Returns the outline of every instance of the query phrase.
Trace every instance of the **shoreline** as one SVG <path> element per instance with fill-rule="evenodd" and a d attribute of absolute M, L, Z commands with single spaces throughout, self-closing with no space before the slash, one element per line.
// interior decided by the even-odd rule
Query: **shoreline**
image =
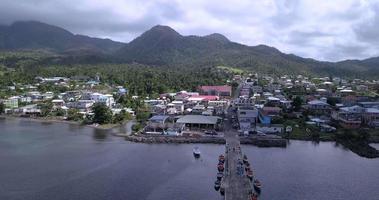
<path fill-rule="evenodd" d="M 194 143 L 217 144 L 225 144 L 225 139 L 222 137 L 197 137 L 175 136 L 153 135 L 136 135 L 114 134 L 117 136 L 122 137 L 126 140 L 132 142 L 140 143 L 157 144 L 166 143 L 181 144 L 185 143 L 187 144 L 191 143 L 196 144 Z M 253 145 L 260 147 L 276 147 L 285 148 L 287 145 L 287 140 L 279 138 L 268 138 L 250 137 L 248 138 L 241 138 L 241 144 Z"/>
<path fill-rule="evenodd" d="M 320 138 L 317 140 L 310 138 L 274 138 L 252 137 L 245 138 L 241 138 L 241 144 L 253 145 L 260 147 L 276 147 L 285 148 L 287 145 L 287 140 L 309 141 L 326 142 L 335 142 L 340 144 L 347 148 L 354 153 L 362 157 L 369 158 L 379 158 L 379 150 L 378 150 L 368 145 L 371 143 L 379 143 L 376 140 L 363 143 L 356 144 L 352 141 L 345 141 L 340 139 L 334 138 L 333 139 L 329 138 Z M 138 143 L 157 144 L 163 143 L 182 144 L 194 144 L 198 143 L 211 144 L 225 144 L 225 139 L 220 137 L 201 137 L 197 138 L 195 137 L 175 136 L 153 135 L 145 135 L 141 134 L 135 135 L 128 135 L 124 133 L 112 133 L 112 135 L 119 137 L 123 137 L 127 141 Z M 123 124 L 117 124 L 108 128 L 101 127 L 92 125 L 85 125 L 75 121 L 70 121 L 57 119 L 39 118 L 22 117 L 18 116 L 0 115 L 0 119 L 11 119 L 35 122 L 42 123 L 61 123 L 92 128 L 100 130 L 111 130 L 115 128 L 119 127 Z"/>
<path fill-rule="evenodd" d="M 16 116 L 6 115 L 0 115 L 0 119 L 11 119 L 34 122 L 43 123 L 58 123 L 74 125 L 85 127 L 87 127 L 102 130 L 110 130 L 114 128 L 116 128 L 122 125 L 123 124 L 114 124 L 114 126 L 108 127 L 105 128 L 105 127 L 90 125 L 82 124 L 81 122 L 64 120 L 58 119 L 41 118 L 27 117 Z"/>

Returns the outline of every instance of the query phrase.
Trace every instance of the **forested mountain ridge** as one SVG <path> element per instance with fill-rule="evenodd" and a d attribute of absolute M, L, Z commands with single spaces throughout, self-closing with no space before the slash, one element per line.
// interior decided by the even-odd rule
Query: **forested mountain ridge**
<path fill-rule="evenodd" d="M 19 21 L 8 26 L 0 25 L 0 49 L 5 50 L 12 50 L 29 49 L 27 50 L 36 49 L 44 49 L 53 51 L 59 53 L 78 53 L 82 54 L 84 53 L 91 54 L 100 53 L 109 54 L 119 49 L 124 43 L 114 41 L 107 39 L 94 38 L 82 35 L 76 35 L 62 28 L 35 21 Z"/>
<path fill-rule="evenodd" d="M 253 71 L 272 74 L 310 74 L 328 76 L 340 76 L 366 78 L 379 78 L 379 57 L 362 60 L 349 60 L 338 62 L 324 62 L 283 53 L 276 48 L 263 45 L 249 46 L 233 42 L 221 34 L 215 33 L 205 36 L 184 36 L 168 26 L 157 25 L 128 43 L 115 42 L 111 40 L 94 38 L 74 34 L 64 29 L 39 22 L 29 21 L 27 22 L 16 22 L 9 26 L 0 26 L 0 50 L 6 51 L 35 50 L 43 50 L 49 52 L 54 52 L 54 58 L 49 57 L 43 60 L 42 64 L 53 62 L 54 64 L 96 63 L 137 63 L 155 66 L 179 66 L 187 68 L 207 66 L 216 66 L 220 65 L 236 67 Z M 17 56 L 11 57 L 11 62 L 2 60 L 0 55 L 0 64 L 6 65 L 17 66 Z M 32 64 L 38 64 L 38 60 L 33 60 Z"/>

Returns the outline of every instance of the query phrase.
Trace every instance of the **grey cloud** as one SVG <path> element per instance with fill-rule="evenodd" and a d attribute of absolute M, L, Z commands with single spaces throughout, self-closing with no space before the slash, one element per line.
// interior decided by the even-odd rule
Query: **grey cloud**
<path fill-rule="evenodd" d="M 374 14 L 372 18 L 368 21 L 366 21 L 356 25 L 353 29 L 357 37 L 360 41 L 365 42 L 369 44 L 372 44 L 379 45 L 379 4 L 377 4 L 373 6 L 372 10 Z"/>
<path fill-rule="evenodd" d="M 288 35 L 288 39 L 285 41 L 292 45 L 301 46 L 309 46 L 313 45 L 316 40 L 321 38 L 330 37 L 334 37 L 334 35 L 330 33 L 327 33 L 319 31 L 299 31 L 295 30 L 297 31 L 291 31 Z"/>

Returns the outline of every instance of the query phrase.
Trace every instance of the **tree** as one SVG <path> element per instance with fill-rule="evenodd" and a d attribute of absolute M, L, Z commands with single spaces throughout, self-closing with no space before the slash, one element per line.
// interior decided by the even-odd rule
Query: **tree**
<path fill-rule="evenodd" d="M 112 123 L 121 123 L 125 120 L 127 120 L 131 119 L 131 115 L 124 110 L 121 110 L 121 112 L 117 114 L 115 114 L 112 121 L 114 122 Z"/>
<path fill-rule="evenodd" d="M 332 97 L 328 97 L 327 99 L 327 103 L 331 105 L 331 106 L 335 106 L 338 101 L 337 98 Z"/>
<path fill-rule="evenodd" d="M 136 117 L 137 121 L 142 122 L 147 121 L 145 120 L 149 119 L 150 115 L 150 113 L 146 111 L 138 111 Z"/>
<path fill-rule="evenodd" d="M 3 102 L 0 102 L 0 114 L 4 113 L 5 110 L 5 106 Z"/>
<path fill-rule="evenodd" d="M 293 99 L 293 100 L 292 104 L 293 108 L 295 111 L 299 111 L 301 108 L 303 101 L 301 97 L 297 96 Z"/>
<path fill-rule="evenodd" d="M 101 103 L 95 103 L 92 108 L 93 114 L 94 112 L 93 122 L 96 123 L 102 124 L 109 123 L 112 121 L 112 112 L 105 104 Z"/>
<path fill-rule="evenodd" d="M 50 102 L 45 102 L 47 103 L 42 103 L 38 105 L 41 110 L 41 116 L 44 117 L 48 116 L 50 114 L 53 107 L 53 104 Z"/>
<path fill-rule="evenodd" d="M 74 121 L 78 121 L 82 119 L 83 119 L 83 115 L 79 113 L 79 110 L 75 109 L 69 109 L 67 113 L 67 119 L 70 120 Z"/>

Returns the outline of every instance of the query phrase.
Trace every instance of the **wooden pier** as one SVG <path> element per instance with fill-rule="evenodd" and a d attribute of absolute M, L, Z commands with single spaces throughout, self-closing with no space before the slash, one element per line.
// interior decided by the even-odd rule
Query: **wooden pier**
<path fill-rule="evenodd" d="M 240 141 L 237 132 L 232 131 L 230 132 L 225 132 L 226 148 L 224 178 L 222 179 L 221 188 L 224 188 L 225 192 L 224 196 L 226 200 L 246 200 L 251 199 L 251 193 L 253 188 L 252 184 L 246 174 L 245 167 L 243 163 L 243 158 L 240 145 Z"/>

